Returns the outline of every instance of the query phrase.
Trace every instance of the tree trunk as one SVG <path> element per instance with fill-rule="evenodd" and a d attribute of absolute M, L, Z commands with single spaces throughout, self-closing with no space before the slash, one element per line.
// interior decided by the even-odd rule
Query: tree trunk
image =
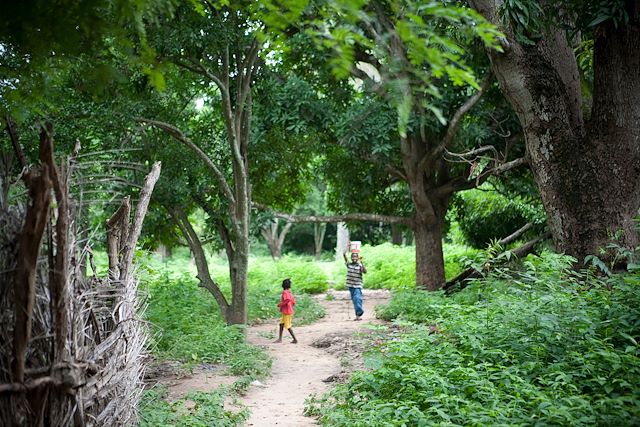
<path fill-rule="evenodd" d="M 315 260 L 318 261 L 320 260 L 322 251 L 322 247 L 326 231 L 326 223 L 314 223 L 314 250 Z"/>
<path fill-rule="evenodd" d="M 586 122 L 582 115 L 583 104 L 580 87 L 580 77 L 575 57 L 563 30 L 553 29 L 532 47 L 518 44 L 509 28 L 502 29 L 507 33 L 509 44 L 504 53 L 490 52 L 491 62 L 504 93 L 514 107 L 523 126 L 530 164 L 539 188 L 557 250 L 574 256 L 581 262 L 586 255 L 597 253 L 610 242 L 614 233 L 623 231 L 617 243 L 627 247 L 636 247 L 640 242 L 633 220 L 640 207 L 640 80 L 640 56 L 637 52 L 640 45 L 640 29 L 637 14 L 631 16 L 629 25 L 615 28 L 610 23 L 597 28 L 595 42 L 593 107 L 590 120 Z M 493 23 L 499 25 L 498 9 L 501 2 L 486 0 L 471 0 L 472 6 Z"/>
<path fill-rule="evenodd" d="M 336 252 L 335 259 L 339 262 L 343 260 L 343 255 L 346 245 L 350 238 L 349 231 L 346 226 L 346 224 L 342 222 L 337 222 L 337 235 Z"/>
<path fill-rule="evenodd" d="M 422 223 L 416 222 L 414 233 L 415 239 L 416 267 L 416 286 L 431 291 L 437 290 L 445 284 L 444 259 L 442 241 L 442 221 L 437 221 L 434 223 Z"/>
<path fill-rule="evenodd" d="M 269 248 L 272 258 L 275 260 L 282 256 L 282 248 L 285 239 L 293 224 L 289 220 L 281 230 L 279 230 L 279 226 L 280 222 L 278 218 L 275 218 L 274 221 L 262 228 L 261 233 Z"/>
<path fill-rule="evenodd" d="M 399 226 L 399 225 L 395 224 L 391 224 L 391 243 L 395 245 L 402 245 L 403 240 L 403 236 L 402 231 Z"/>

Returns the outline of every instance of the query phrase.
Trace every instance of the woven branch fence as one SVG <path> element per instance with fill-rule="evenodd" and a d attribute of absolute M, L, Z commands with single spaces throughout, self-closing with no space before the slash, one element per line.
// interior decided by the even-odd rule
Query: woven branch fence
<path fill-rule="evenodd" d="M 93 263 L 90 247 L 77 239 L 74 203 L 69 196 L 69 177 L 73 168 L 73 158 L 57 165 L 53 156 L 52 127 L 48 124 L 42 128 L 40 143 L 40 166 L 28 169 L 23 178 L 30 195 L 27 205 L 0 208 L 0 426 L 130 426 L 137 422 L 137 408 L 142 392 L 143 363 L 147 330 L 139 318 L 140 304 L 137 298 L 137 286 L 132 267 L 133 255 L 153 188 L 159 176 L 160 164 L 154 164 L 142 187 L 138 203 L 131 219 L 129 199 L 125 198 L 117 211 L 106 224 L 108 240 L 109 270 L 107 277 L 85 276 L 86 262 Z M 19 149 L 16 138 L 14 148 Z"/>

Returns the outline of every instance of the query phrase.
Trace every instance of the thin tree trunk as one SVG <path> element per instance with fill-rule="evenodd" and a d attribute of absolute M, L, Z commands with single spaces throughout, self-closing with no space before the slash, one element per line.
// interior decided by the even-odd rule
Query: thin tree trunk
<path fill-rule="evenodd" d="M 391 224 L 391 243 L 395 245 L 401 245 L 403 240 L 402 231 L 398 225 L 396 224 Z"/>
<path fill-rule="evenodd" d="M 314 223 L 314 251 L 315 261 L 319 261 L 321 257 L 323 243 L 326 231 L 327 223 Z"/>
<path fill-rule="evenodd" d="M 179 208 L 167 209 L 187 241 L 194 258 L 197 270 L 197 276 L 200 285 L 209 291 L 215 299 L 219 307 L 221 313 L 225 321 L 229 323 L 229 318 L 230 306 L 220 288 L 218 283 L 211 277 L 209 270 L 205 252 L 201 242 L 190 223 L 186 214 Z"/>
<path fill-rule="evenodd" d="M 275 260 L 282 256 L 282 248 L 285 239 L 293 224 L 292 222 L 288 221 L 280 231 L 279 228 L 280 222 L 278 218 L 275 218 L 274 221 L 262 228 L 261 233 L 269 248 L 272 258 Z"/>
<path fill-rule="evenodd" d="M 337 234 L 336 253 L 335 258 L 338 262 L 343 260 L 343 253 L 348 242 L 350 238 L 349 231 L 345 223 L 341 222 L 337 222 Z"/>

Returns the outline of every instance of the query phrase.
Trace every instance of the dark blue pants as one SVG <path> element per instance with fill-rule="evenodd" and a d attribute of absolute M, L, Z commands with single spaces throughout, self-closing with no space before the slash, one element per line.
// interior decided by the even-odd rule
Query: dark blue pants
<path fill-rule="evenodd" d="M 354 307 L 356 316 L 362 316 L 364 312 L 362 306 L 362 289 L 360 288 L 356 288 L 350 287 L 347 289 L 349 289 L 351 297 Z"/>

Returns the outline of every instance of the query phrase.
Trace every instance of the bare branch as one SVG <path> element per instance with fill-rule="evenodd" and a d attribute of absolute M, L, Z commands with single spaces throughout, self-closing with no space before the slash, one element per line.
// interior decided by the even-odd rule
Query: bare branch
<path fill-rule="evenodd" d="M 6 115 L 5 118 L 7 125 L 7 130 L 9 134 L 15 153 L 19 160 L 21 168 L 24 170 L 28 165 L 24 153 L 21 148 L 17 131 L 15 127 L 15 123 L 12 118 L 8 115 Z"/>
<path fill-rule="evenodd" d="M 464 102 L 453 115 L 450 121 L 445 135 L 439 145 L 422 159 L 419 164 L 419 170 L 423 172 L 429 162 L 439 155 L 449 146 L 456 134 L 462 119 L 467 112 L 479 101 L 486 90 L 489 87 L 493 80 L 493 74 L 490 72 L 483 80 L 478 91 Z"/>

